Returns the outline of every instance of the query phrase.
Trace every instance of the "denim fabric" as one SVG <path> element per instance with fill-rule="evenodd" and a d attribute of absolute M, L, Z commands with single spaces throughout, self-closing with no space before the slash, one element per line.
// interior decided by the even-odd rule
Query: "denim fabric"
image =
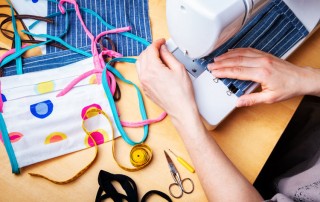
<path fill-rule="evenodd" d="M 251 20 L 232 38 L 209 55 L 201 60 L 201 64 L 206 66 L 207 63 L 213 62 L 214 58 L 228 51 L 228 49 L 243 47 L 252 47 L 272 54 L 278 57 L 282 56 L 290 50 L 296 43 L 309 34 L 308 30 L 304 26 L 289 8 L 282 0 L 273 0 L 267 5 Z M 223 78 L 225 79 L 221 79 L 224 84 L 228 86 L 231 91 L 238 96 L 240 96 L 254 83 L 251 81 L 243 81 Z"/>
<path fill-rule="evenodd" d="M 152 41 L 148 10 L 148 0 L 92 0 L 77 0 L 79 7 L 87 8 L 93 10 L 103 18 L 108 23 L 115 27 L 131 26 L 132 30 L 130 32 L 145 39 L 150 42 Z M 70 26 L 68 34 L 62 39 L 76 48 L 88 46 L 92 43 L 87 36 L 76 16 L 75 12 L 71 12 L 69 19 Z M 142 50 L 144 50 L 145 46 L 138 42 L 130 38 L 117 34 L 113 34 L 108 36 L 114 41 L 119 52 L 125 56 L 132 56 L 139 55 Z M 84 21 L 91 32 L 95 36 L 107 29 L 100 21 L 93 16 L 85 12 L 81 12 Z M 65 16 L 58 16 L 54 18 L 55 22 L 54 24 L 48 24 L 47 29 L 47 33 L 50 35 L 57 36 L 64 30 L 65 22 Z M 48 1 L 48 15 L 55 13 L 60 12 L 56 3 Z M 46 53 L 61 51 L 60 49 L 53 47 L 47 46 Z M 67 3 L 63 5 L 68 9 L 74 8 L 73 5 Z"/>
<path fill-rule="evenodd" d="M 45 55 L 34 57 L 23 59 L 23 72 L 26 73 L 38 71 L 60 67 L 88 58 L 85 56 L 77 53 L 70 50 L 64 50 L 66 51 L 61 51 L 47 54 Z M 4 67 L 4 70 L 3 75 L 6 76 L 15 75 L 17 74 L 15 60 L 14 60 L 8 64 Z M 81 48 L 80 49 L 85 51 L 89 53 L 92 53 L 90 48 L 92 47 L 89 46 Z"/>

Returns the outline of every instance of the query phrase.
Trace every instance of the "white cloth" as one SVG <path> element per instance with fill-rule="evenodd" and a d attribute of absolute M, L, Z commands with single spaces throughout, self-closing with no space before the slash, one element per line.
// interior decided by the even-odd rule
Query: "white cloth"
<path fill-rule="evenodd" d="M 60 97 L 55 97 L 59 92 L 76 77 L 89 70 L 93 69 L 93 60 L 91 58 L 59 68 L 26 74 L 6 77 L 1 77 L 2 91 L 3 97 L 7 100 L 3 105 L 3 115 L 12 144 L 18 163 L 20 168 L 38 162 L 65 154 L 84 149 L 93 145 L 82 128 L 82 117 L 86 109 L 93 107 L 100 108 L 107 113 L 112 122 L 116 137 L 121 136 L 116 128 L 109 103 L 102 86 L 94 83 L 95 75 L 90 76 L 83 80 L 64 96 Z M 88 131 L 98 131 L 93 134 L 98 144 L 111 140 L 111 129 L 108 122 L 104 116 L 91 113 L 85 123 Z"/>

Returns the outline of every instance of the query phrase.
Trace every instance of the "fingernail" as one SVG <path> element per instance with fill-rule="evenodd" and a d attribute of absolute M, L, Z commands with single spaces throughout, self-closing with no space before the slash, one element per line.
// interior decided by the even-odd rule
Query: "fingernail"
<path fill-rule="evenodd" d="M 164 51 L 168 51 L 167 47 L 165 47 L 167 46 L 163 44 L 162 46 L 161 44 L 161 50 Z"/>
<path fill-rule="evenodd" d="M 236 108 L 237 106 L 238 108 L 243 106 L 243 102 L 240 100 L 238 100 L 236 104 Z"/>
<path fill-rule="evenodd" d="M 214 61 L 219 61 L 220 60 L 220 56 L 218 56 L 214 58 Z"/>
<path fill-rule="evenodd" d="M 212 70 L 210 71 L 213 76 L 219 78 L 219 71 L 215 70 Z"/>
<path fill-rule="evenodd" d="M 210 71 L 211 70 L 214 68 L 214 63 L 211 63 L 207 65 L 207 67 Z"/>
<path fill-rule="evenodd" d="M 239 98 L 236 104 L 236 107 L 243 107 L 248 106 L 248 101 L 244 99 Z"/>

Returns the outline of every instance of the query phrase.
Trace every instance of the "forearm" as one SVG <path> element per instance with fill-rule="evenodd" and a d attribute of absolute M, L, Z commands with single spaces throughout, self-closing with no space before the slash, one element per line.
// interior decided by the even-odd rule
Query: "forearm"
<path fill-rule="evenodd" d="M 175 126 L 182 138 L 185 144 L 195 166 L 195 168 L 209 201 L 262 201 L 261 197 L 251 184 L 246 180 L 225 155 L 205 128 L 200 119 L 197 110 L 193 109 L 189 115 L 184 114 L 184 119 L 172 117 L 172 120 Z"/>

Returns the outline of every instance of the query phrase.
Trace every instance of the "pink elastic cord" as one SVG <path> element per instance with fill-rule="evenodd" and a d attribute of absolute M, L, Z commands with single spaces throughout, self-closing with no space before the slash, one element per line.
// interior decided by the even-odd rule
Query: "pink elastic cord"
<path fill-rule="evenodd" d="M 110 34 L 114 34 L 122 32 L 130 31 L 131 29 L 131 27 L 129 26 L 126 27 L 118 28 L 117 29 L 109 30 L 102 32 L 96 37 L 95 42 L 96 43 L 98 43 L 98 41 L 102 36 Z"/>
<path fill-rule="evenodd" d="M 101 37 L 108 34 L 113 34 L 127 31 L 131 30 L 131 27 L 127 27 L 119 28 L 102 32 L 95 38 L 87 28 L 83 20 L 78 6 L 75 0 L 60 0 L 58 7 L 62 14 L 64 14 L 65 10 L 62 5 L 65 2 L 71 3 L 75 6 L 75 10 L 78 17 L 86 33 L 91 40 L 91 50 L 93 57 L 95 69 L 87 72 L 81 75 L 70 83 L 70 84 L 57 95 L 57 97 L 65 95 L 68 92 L 78 83 L 83 79 L 93 74 L 97 74 L 97 83 L 100 84 L 101 82 L 101 74 L 105 65 L 104 58 L 103 60 L 103 55 L 107 55 L 111 57 L 122 57 L 121 54 L 111 50 L 105 49 L 98 55 L 98 50 L 96 45 Z M 164 112 L 156 119 L 150 119 L 142 121 L 136 122 L 126 122 L 122 121 L 121 124 L 127 127 L 140 127 L 149 124 L 161 121 L 168 115 Z M 111 72 L 107 71 L 107 79 L 113 96 L 116 88 L 116 81 L 114 76 Z"/>
<path fill-rule="evenodd" d="M 105 50 L 98 54 L 98 50 L 96 45 L 99 39 L 103 36 L 107 34 L 111 34 L 123 32 L 127 31 L 131 29 L 130 27 L 119 28 L 102 32 L 95 38 L 86 26 L 83 20 L 78 6 L 75 0 L 60 0 L 59 4 L 58 5 L 60 11 L 63 15 L 65 13 L 65 9 L 62 5 L 66 2 L 70 3 L 74 5 L 77 16 L 80 20 L 81 24 L 91 41 L 91 51 L 93 56 L 94 64 L 96 72 L 95 71 L 97 82 L 99 85 L 101 82 L 101 73 L 105 65 L 104 61 L 102 56 L 105 55 L 116 57 L 122 57 L 122 55 L 121 54 L 111 50 Z M 73 81 L 64 89 L 56 96 L 61 96 L 66 94 L 68 92 L 80 81 L 86 77 L 80 76 L 80 77 L 75 79 L 75 81 Z M 110 87 L 112 94 L 114 94 L 116 86 L 115 87 L 116 83 L 114 76 L 108 71 L 107 75 L 110 86 Z"/>
<path fill-rule="evenodd" d="M 8 56 L 14 53 L 15 53 L 16 49 L 11 49 L 9 50 L 3 54 L 0 58 L 0 64 L 3 60 L 4 59 Z M 28 46 L 27 43 L 26 45 L 24 45 L 20 48 L 24 48 Z"/>
<path fill-rule="evenodd" d="M 112 50 L 108 50 L 106 47 L 104 50 L 103 49 L 99 55 L 94 55 L 95 59 L 100 61 L 96 61 L 95 66 L 97 68 L 102 69 L 105 67 L 105 63 L 103 57 L 104 55 L 108 55 L 110 57 L 121 57 L 123 56 L 119 53 Z M 97 44 L 99 39 L 103 36 L 104 36 L 108 34 L 117 34 L 117 33 L 129 31 L 132 28 L 130 27 L 121 27 L 123 28 L 119 28 L 102 32 L 95 38 L 94 43 L 95 44 Z M 101 78 L 99 75 L 97 78 L 97 83 L 100 84 L 101 82 Z M 95 52 L 98 53 L 98 50 L 96 45 L 94 45 Z M 115 89 L 115 86 L 110 86 L 110 89 Z M 115 91 L 116 90 L 110 92 L 112 92 L 112 94 L 113 96 Z M 111 79 L 113 78 L 110 78 L 107 80 Z M 109 75 L 108 73 L 107 76 Z M 111 82 L 114 83 L 116 82 Z M 97 65 L 98 64 L 100 65 Z"/>
<path fill-rule="evenodd" d="M 114 76 L 111 72 L 107 71 L 107 77 L 109 78 L 108 81 L 110 84 L 109 84 L 112 95 L 114 95 L 114 94 L 116 90 L 116 80 Z"/>
<path fill-rule="evenodd" d="M 127 127 L 135 128 L 154 123 L 162 121 L 167 115 L 166 111 L 165 113 L 164 111 L 158 118 L 154 119 L 149 119 L 144 121 L 134 122 L 129 122 L 121 121 L 122 126 Z"/>
<path fill-rule="evenodd" d="M 64 95 L 68 92 L 77 84 L 84 79 L 93 74 L 98 73 L 102 73 L 102 70 L 98 70 L 94 69 L 84 73 L 75 79 L 62 90 L 56 97 L 59 97 Z"/>

